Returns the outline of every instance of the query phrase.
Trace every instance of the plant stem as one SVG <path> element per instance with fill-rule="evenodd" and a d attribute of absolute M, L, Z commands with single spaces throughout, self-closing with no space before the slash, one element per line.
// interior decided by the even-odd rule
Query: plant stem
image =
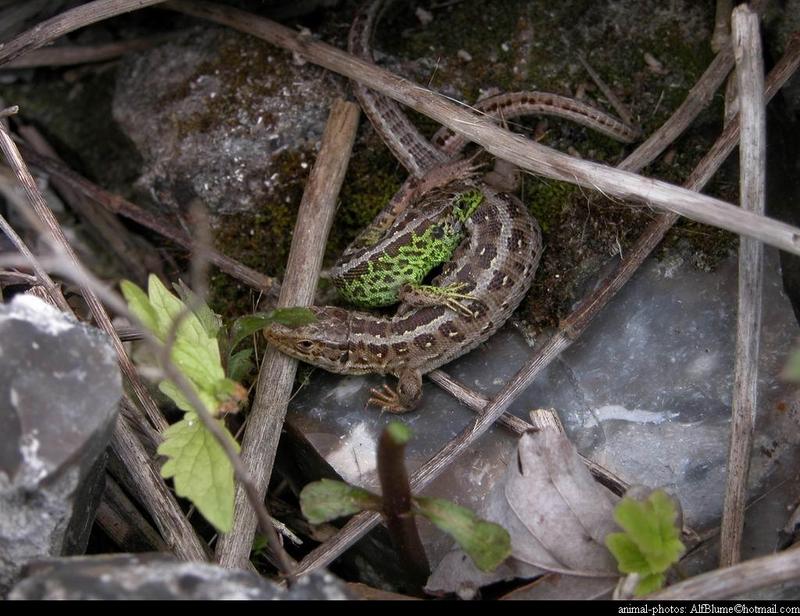
<path fill-rule="evenodd" d="M 398 552 L 403 563 L 409 572 L 414 582 L 421 590 L 430 574 L 430 568 L 412 512 L 411 490 L 404 460 L 405 447 L 411 433 L 404 424 L 395 421 L 383 431 L 379 440 L 377 456 L 377 466 L 383 499 L 383 512 L 393 545 Z"/>

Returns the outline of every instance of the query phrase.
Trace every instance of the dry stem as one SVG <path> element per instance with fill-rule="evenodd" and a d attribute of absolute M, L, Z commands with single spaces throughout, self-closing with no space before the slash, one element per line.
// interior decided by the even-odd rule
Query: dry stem
<path fill-rule="evenodd" d="M 312 303 L 321 267 L 325 242 L 332 223 L 339 192 L 343 180 L 357 128 L 359 113 L 357 105 L 339 100 L 332 107 L 322 140 L 321 148 L 305 189 L 297 219 L 279 306 L 304 306 Z M 242 441 L 242 459 L 251 477 L 256 478 L 259 498 L 264 500 L 284 419 L 296 371 L 297 361 L 284 355 L 273 348 L 267 348 L 261 365 L 255 396 Z M 238 486 L 234 522 L 231 532 L 222 537 L 217 547 L 217 559 L 224 567 L 241 567 L 247 562 L 255 530 L 255 517 L 250 509 L 245 506 L 243 488 Z"/>
<path fill-rule="evenodd" d="M 730 566 L 739 561 L 747 491 L 747 479 L 749 471 L 757 404 L 758 364 L 763 282 L 763 244 L 743 236 L 740 240 L 737 335 L 731 433 L 721 535 L 720 566 Z M 733 41 L 737 67 L 737 87 L 739 95 L 740 139 L 740 190 L 742 207 L 757 213 L 763 213 L 765 206 L 766 168 L 766 130 L 763 76 L 763 65 L 758 16 L 746 5 L 740 5 L 734 10 L 732 19 Z"/>
<path fill-rule="evenodd" d="M 171 0 L 165 7 L 223 24 L 253 35 L 293 52 L 310 61 L 355 80 L 431 118 L 480 145 L 490 153 L 523 169 L 551 178 L 577 184 L 623 200 L 640 203 L 676 213 L 694 220 L 757 239 L 791 253 L 800 254 L 800 229 L 773 219 L 758 215 L 727 203 L 674 185 L 596 163 L 574 158 L 499 127 L 490 120 L 452 102 L 445 97 L 331 46 L 320 42 L 270 21 L 230 7 L 201 1 Z"/>
<path fill-rule="evenodd" d="M 91 24 L 128 12 L 163 2 L 163 0 L 96 0 L 76 7 L 38 24 L 33 28 L 19 35 L 7 43 L 0 44 L 0 65 L 10 61 L 30 50 L 36 49 L 68 33 Z"/>

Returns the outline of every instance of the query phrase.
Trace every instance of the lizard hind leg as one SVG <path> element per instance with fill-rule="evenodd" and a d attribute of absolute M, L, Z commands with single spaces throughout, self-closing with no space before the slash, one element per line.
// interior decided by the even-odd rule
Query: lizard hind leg
<path fill-rule="evenodd" d="M 399 292 L 399 298 L 402 303 L 401 308 L 397 313 L 406 312 L 412 307 L 418 307 L 442 305 L 457 313 L 470 318 L 475 316 L 475 312 L 465 302 L 480 302 L 479 298 L 462 292 L 470 284 L 463 282 L 456 282 L 442 287 L 432 285 L 418 285 L 406 284 L 402 286 Z"/>
<path fill-rule="evenodd" d="M 384 411 L 395 414 L 400 414 L 412 411 L 419 405 L 422 395 L 422 376 L 419 370 L 405 369 L 398 373 L 398 384 L 396 388 L 392 388 L 385 384 L 379 389 L 370 389 L 371 395 L 367 403 L 368 406 L 376 406 Z"/>

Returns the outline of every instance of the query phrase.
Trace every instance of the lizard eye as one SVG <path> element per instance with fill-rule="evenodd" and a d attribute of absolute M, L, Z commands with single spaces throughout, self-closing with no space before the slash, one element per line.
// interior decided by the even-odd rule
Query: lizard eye
<path fill-rule="evenodd" d="M 309 340 L 301 340 L 297 342 L 297 347 L 302 350 L 306 351 L 311 349 L 314 345 L 313 341 Z"/>

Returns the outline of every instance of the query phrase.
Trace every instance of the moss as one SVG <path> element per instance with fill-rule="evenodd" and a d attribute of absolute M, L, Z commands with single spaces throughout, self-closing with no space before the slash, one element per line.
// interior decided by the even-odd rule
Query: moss
<path fill-rule="evenodd" d="M 352 155 L 339 199 L 340 203 L 326 249 L 325 263 L 332 264 L 362 229 L 370 223 L 377 214 L 389 201 L 399 188 L 405 173 L 388 150 L 371 130 L 363 125 L 362 136 L 357 142 Z"/>
<path fill-rule="evenodd" d="M 713 57 L 706 40 L 686 38 L 680 15 L 668 16 L 656 25 L 637 26 L 630 21 L 613 24 L 603 16 L 604 6 L 589 0 L 568 4 L 498 0 L 490 8 L 482 0 L 466 0 L 433 11 L 435 20 L 423 27 L 408 8 L 388 16 L 378 27 L 379 50 L 411 63 L 393 69 L 467 102 L 491 88 L 503 91 L 534 89 L 570 95 L 586 83 L 591 97 L 602 99 L 577 59 L 577 52 L 586 53 L 595 69 L 629 107 L 646 133 L 661 125 L 681 102 Z M 565 183 L 526 176 L 521 196 L 543 229 L 545 250 L 536 280 L 520 314 L 536 329 L 556 325 L 583 292 L 582 288 L 614 253 L 626 250 L 652 218 L 652 211 L 633 209 L 600 195 Z M 340 199 L 340 206 L 326 251 L 326 263 L 330 264 L 397 190 L 405 174 L 369 127 L 359 136 Z M 646 170 L 647 175 L 681 183 L 719 130 L 721 97 L 695 123 L 692 132 L 674 145 L 677 153 L 669 164 L 660 162 Z M 550 119 L 543 143 L 562 150 L 573 146 L 583 157 L 616 165 L 631 148 L 568 122 Z M 670 234 L 663 250 L 674 250 L 678 244 L 690 246 L 698 266 L 708 267 L 731 250 L 733 236 L 689 222 L 681 222 Z M 410 111 L 411 119 L 429 136 L 439 127 L 422 116 Z M 664 65 L 666 73 L 649 70 L 642 56 L 648 51 Z M 462 48 L 473 57 L 466 63 L 457 57 Z M 229 91 L 242 76 L 232 75 Z"/>
<path fill-rule="evenodd" d="M 274 162 L 281 180 L 278 184 L 279 188 L 256 212 L 241 212 L 218 215 L 214 229 L 216 246 L 222 252 L 257 270 L 271 276 L 281 277 L 286 266 L 298 209 L 308 174 L 308 163 L 314 156 L 312 152 L 287 150 L 276 156 Z M 212 277 L 211 298 L 215 310 L 226 316 L 241 315 L 243 306 L 251 307 L 249 288 L 220 274 Z"/>
<path fill-rule="evenodd" d="M 532 215 L 537 219 L 543 232 L 548 233 L 553 226 L 559 223 L 563 212 L 578 189 L 575 185 L 564 182 L 535 177 L 530 177 L 523 183 L 522 192 L 523 199 Z"/>
<path fill-rule="evenodd" d="M 212 75 L 220 80 L 220 86 L 216 91 L 216 96 L 209 100 L 205 108 L 192 115 L 177 117 L 175 122 L 179 138 L 199 132 L 205 132 L 212 128 L 222 127 L 236 128 L 240 125 L 239 110 L 256 108 L 260 100 L 275 95 L 278 88 L 291 81 L 291 60 L 289 54 L 253 37 L 245 36 L 232 31 L 222 30 L 217 33 L 215 46 L 216 52 L 212 60 L 200 63 L 194 73 L 174 90 L 163 97 L 161 102 L 165 105 L 176 100 L 183 100 L 188 96 L 191 85 L 197 78 Z M 266 124 L 271 124 L 271 118 L 262 118 Z"/>

